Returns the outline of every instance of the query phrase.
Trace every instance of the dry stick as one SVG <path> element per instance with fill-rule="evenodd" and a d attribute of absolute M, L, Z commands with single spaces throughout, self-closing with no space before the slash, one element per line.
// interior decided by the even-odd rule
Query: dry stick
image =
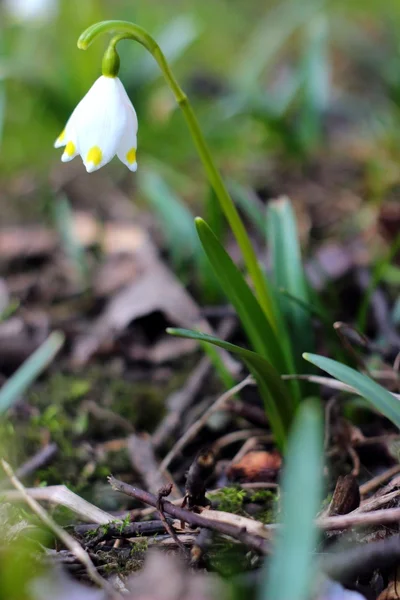
<path fill-rule="evenodd" d="M 212 445 L 212 449 L 216 454 L 223 448 L 227 446 L 243 440 L 246 440 L 251 437 L 256 438 L 260 441 L 271 443 L 273 442 L 273 436 L 265 433 L 265 430 L 259 429 L 243 429 L 236 431 L 232 432 L 221 437 Z"/>
<path fill-rule="evenodd" d="M 53 532 L 55 536 L 59 538 L 65 547 L 69 549 L 85 567 L 88 575 L 91 580 L 113 597 L 116 594 L 114 588 L 102 577 L 98 573 L 95 566 L 87 553 L 73 537 L 61 528 L 33 498 L 29 496 L 21 482 L 16 477 L 10 465 L 2 458 L 1 463 L 6 474 L 9 478 L 12 484 L 21 494 L 32 510 L 47 527 Z"/>
<path fill-rule="evenodd" d="M 268 420 L 266 416 L 265 412 L 262 407 L 243 402 L 237 399 L 233 399 L 227 403 L 226 410 L 233 414 L 243 418 L 250 423 L 257 427 L 268 427 Z"/>
<path fill-rule="evenodd" d="M 178 391 L 173 393 L 166 401 L 168 412 L 155 431 L 152 438 L 153 445 L 157 450 L 163 445 L 174 432 L 181 422 L 182 415 L 190 406 L 195 396 L 199 391 L 212 366 L 211 360 L 205 355 L 199 362 L 187 379 L 184 387 Z M 236 323 L 235 319 L 228 318 L 223 320 L 217 331 L 218 337 L 225 339 L 231 335 Z"/>
<path fill-rule="evenodd" d="M 163 503 L 163 499 L 169 495 L 174 484 L 170 484 L 165 486 L 158 491 L 157 500 L 157 509 L 159 513 L 161 521 L 162 521 L 166 531 L 172 538 L 181 550 L 186 557 L 187 553 L 185 546 L 179 539 L 172 525 L 168 521 L 164 514 Z"/>
<path fill-rule="evenodd" d="M 358 526 L 384 525 L 393 523 L 400 522 L 400 508 L 394 508 L 390 509 L 383 509 L 365 513 L 360 513 L 356 512 L 333 517 L 325 517 L 321 518 L 316 521 L 318 527 L 324 530 L 336 530 L 347 529 Z"/>
<path fill-rule="evenodd" d="M 214 521 L 201 515 L 176 506 L 170 502 L 162 499 L 163 512 L 168 514 L 179 520 L 187 523 L 192 526 L 201 527 L 219 532 L 220 534 L 227 535 L 239 541 L 255 550 L 264 554 L 269 551 L 269 545 L 267 541 L 259 536 L 250 534 L 242 527 L 238 527 L 231 524 Z M 144 503 L 157 508 L 158 504 L 158 498 L 154 495 L 120 481 L 111 476 L 108 480 L 113 489 L 119 491 Z"/>
<path fill-rule="evenodd" d="M 58 451 L 58 447 L 55 442 L 48 444 L 28 460 L 16 470 L 16 477 L 21 478 L 25 477 L 48 463 L 54 456 Z"/>
<path fill-rule="evenodd" d="M 183 495 L 173 480 L 172 476 L 168 473 L 161 473 L 159 469 L 159 465 L 155 456 L 153 447 L 151 441 L 151 437 L 147 434 L 136 435 L 136 434 L 129 435 L 127 446 L 129 458 L 132 465 L 136 472 L 139 473 L 145 484 L 146 489 L 152 493 L 156 493 L 167 484 L 172 483 L 172 498 L 175 499 Z"/>
<path fill-rule="evenodd" d="M 356 514 L 375 511 L 383 506 L 387 505 L 400 496 L 400 490 L 395 490 L 384 495 L 374 497 L 363 502 L 358 508 L 354 510 L 351 514 Z"/>
<path fill-rule="evenodd" d="M 254 384 L 254 380 L 250 375 L 241 382 L 220 396 L 206 412 L 192 425 L 188 429 L 181 437 L 166 456 L 160 466 L 160 471 L 162 472 L 166 470 L 171 462 L 189 441 L 193 439 L 207 422 L 211 416 L 211 415 L 220 410 L 222 410 L 226 402 L 232 397 L 248 385 Z"/>
<path fill-rule="evenodd" d="M 400 473 L 400 464 L 397 464 L 384 472 L 380 474 L 364 484 L 360 486 L 360 495 L 364 496 L 371 492 L 377 488 L 382 484 L 392 477 Z"/>
<path fill-rule="evenodd" d="M 49 502 L 58 506 L 64 506 L 79 516 L 83 520 L 89 523 L 107 524 L 116 520 L 114 516 L 106 512 L 82 498 L 70 490 L 64 485 L 57 485 L 44 488 L 24 488 L 26 494 L 36 500 Z M 1 492 L 2 497 L 9 501 L 17 501 L 26 498 L 19 491 L 11 490 L 6 490 Z"/>

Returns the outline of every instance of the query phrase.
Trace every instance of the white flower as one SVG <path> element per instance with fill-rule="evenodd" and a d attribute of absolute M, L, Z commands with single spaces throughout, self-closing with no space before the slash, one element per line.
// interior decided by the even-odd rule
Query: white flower
<path fill-rule="evenodd" d="M 132 172 L 137 170 L 136 156 L 138 123 L 136 113 L 123 85 L 118 77 L 110 77 L 102 75 L 94 84 L 72 113 L 63 132 L 59 136 L 54 144 L 56 148 L 66 146 L 61 159 L 65 163 L 80 154 L 88 173 L 97 170 L 109 162 L 116 155 Z"/>
<path fill-rule="evenodd" d="M 49 21 L 56 15 L 58 8 L 58 0 L 5 0 L 5 10 L 12 18 L 18 21 L 29 22 L 36 21 Z"/>

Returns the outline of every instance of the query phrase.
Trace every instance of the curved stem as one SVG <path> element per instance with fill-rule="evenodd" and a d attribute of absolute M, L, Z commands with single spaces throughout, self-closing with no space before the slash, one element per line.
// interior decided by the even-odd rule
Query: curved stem
<path fill-rule="evenodd" d="M 204 166 L 209 180 L 214 190 L 240 248 L 248 271 L 252 279 L 257 297 L 272 326 L 276 329 L 276 320 L 274 314 L 273 304 L 266 280 L 258 262 L 250 240 L 237 210 L 229 194 L 221 176 L 215 165 L 210 151 L 205 140 L 192 107 L 186 95 L 177 82 L 163 53 L 154 39 L 141 27 L 129 22 L 116 20 L 114 21 L 105 21 L 92 25 L 79 37 L 78 44 L 79 49 L 86 49 L 100 35 L 104 33 L 114 33 L 115 37 L 110 41 L 114 45 L 122 39 L 132 39 L 144 46 L 152 55 L 158 64 L 163 75 L 184 115 L 193 139 Z"/>

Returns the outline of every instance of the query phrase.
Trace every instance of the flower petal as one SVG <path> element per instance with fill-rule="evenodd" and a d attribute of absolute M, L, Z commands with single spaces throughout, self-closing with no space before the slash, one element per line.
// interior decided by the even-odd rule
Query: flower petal
<path fill-rule="evenodd" d="M 78 147 L 86 168 L 90 172 L 99 169 L 110 161 L 116 153 L 127 124 L 127 113 L 121 97 L 120 88 L 121 84 L 119 79 L 101 76 L 97 81 L 77 108 L 79 108 L 73 126 L 77 133 Z"/>
<path fill-rule="evenodd" d="M 66 145 L 66 127 L 60 134 L 54 143 L 54 147 L 57 148 L 58 148 L 62 147 Z"/>
<path fill-rule="evenodd" d="M 122 137 L 117 153 L 118 158 L 134 173 L 137 169 L 136 153 L 137 145 L 137 121 L 136 114 L 132 106 L 128 114 L 128 125 Z"/>
<path fill-rule="evenodd" d="M 67 143 L 66 143 L 64 152 L 61 158 L 62 162 L 69 162 L 79 154 L 79 152 L 76 145 L 76 142 L 70 139 Z"/>

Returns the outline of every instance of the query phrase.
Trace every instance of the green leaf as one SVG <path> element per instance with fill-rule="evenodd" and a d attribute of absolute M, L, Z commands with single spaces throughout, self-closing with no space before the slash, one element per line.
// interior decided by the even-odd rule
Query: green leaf
<path fill-rule="evenodd" d="M 171 328 L 166 331 L 172 335 L 196 340 L 202 343 L 210 343 L 240 356 L 244 361 L 257 382 L 264 403 L 266 414 L 268 418 L 278 446 L 282 450 L 285 446 L 287 434 L 292 418 L 295 405 L 284 383 L 274 367 L 261 355 L 207 334 L 189 330 L 181 329 L 173 329 Z"/>
<path fill-rule="evenodd" d="M 228 183 L 228 187 L 235 203 L 240 209 L 256 230 L 264 237 L 265 233 L 264 225 L 265 215 L 265 208 L 261 201 L 253 190 L 242 185 L 231 179 Z"/>
<path fill-rule="evenodd" d="M 266 358 L 276 369 L 280 374 L 288 371 L 284 354 L 282 348 L 273 328 L 265 315 L 256 298 L 237 267 L 204 220 L 197 218 L 195 222 L 200 240 L 224 292 L 236 310 L 251 344 L 255 351 Z"/>
<path fill-rule="evenodd" d="M 162 49 L 169 63 L 173 63 L 180 59 L 200 35 L 201 28 L 197 20 L 190 14 L 182 14 L 173 18 L 169 21 L 156 33 L 155 38 Z M 131 80 L 134 77 L 137 86 L 138 81 L 142 83 L 150 83 L 160 76 L 160 71 L 152 57 L 149 53 L 139 53 L 135 58 L 135 68 L 133 74 L 128 62 L 126 70 Z"/>
<path fill-rule="evenodd" d="M 52 361 L 64 342 L 64 337 L 62 333 L 58 332 L 54 332 L 47 339 L 23 364 L 3 386 L 0 390 L 0 414 L 5 413 L 20 397 L 24 392 L 35 380 L 40 374 Z"/>
<path fill-rule="evenodd" d="M 192 260 L 199 257 L 201 250 L 193 223 L 193 215 L 181 199 L 175 193 L 162 177 L 153 169 L 147 167 L 142 169 L 138 178 L 141 189 L 147 201 L 155 213 L 158 219 L 174 265 L 178 268 Z"/>
<path fill-rule="evenodd" d="M 271 250 L 273 277 L 276 287 L 285 289 L 291 295 L 300 301 L 296 304 L 284 298 L 280 299 L 280 308 L 284 315 L 287 326 L 290 332 L 295 363 L 298 369 L 302 361 L 302 351 L 314 348 L 312 319 L 309 311 L 299 303 L 309 304 L 308 290 L 303 268 L 295 215 L 290 200 L 285 196 L 269 203 L 267 214 L 267 235 Z"/>
<path fill-rule="evenodd" d="M 283 519 L 282 528 L 277 535 L 275 550 L 267 565 L 264 581 L 260 589 L 259 600 L 306 600 L 310 598 L 315 570 L 313 553 L 318 541 L 318 533 L 314 521 L 322 500 L 323 434 L 322 414 L 319 404 L 314 400 L 307 400 L 301 406 L 297 415 L 289 438 L 282 482 L 282 509 Z"/>
<path fill-rule="evenodd" d="M 60 236 L 63 249 L 70 262 L 81 285 L 86 289 L 89 285 L 89 270 L 86 259 L 85 252 L 78 240 L 74 230 L 73 215 L 68 199 L 65 195 L 58 198 L 54 204 L 54 218 L 57 229 Z"/>
<path fill-rule="evenodd" d="M 360 373 L 353 369 L 334 360 L 318 355 L 305 353 L 304 359 L 330 374 L 333 377 L 346 384 L 351 386 L 356 389 L 358 393 L 368 401 L 380 412 L 396 425 L 400 429 L 400 401 L 388 391 L 369 377 Z"/>
<path fill-rule="evenodd" d="M 245 46 L 241 49 L 240 58 L 235 65 L 234 81 L 238 89 L 246 90 L 249 95 L 258 87 L 258 81 L 261 75 L 266 76 L 276 60 L 283 46 L 296 30 L 310 20 L 321 8 L 325 4 L 324 0 L 305 0 L 301 2 L 294 0 L 287 0 L 279 3 L 271 10 L 267 11 L 266 16 L 257 25 L 252 35 L 248 36 Z"/>
<path fill-rule="evenodd" d="M 328 16 L 321 10 L 317 15 L 310 19 L 305 28 L 306 46 L 303 59 L 304 93 L 303 104 L 298 119 L 299 132 L 306 149 L 311 150 L 321 141 L 323 133 L 323 117 L 327 109 L 331 95 L 330 86 L 330 60 L 328 48 L 329 39 Z"/>

